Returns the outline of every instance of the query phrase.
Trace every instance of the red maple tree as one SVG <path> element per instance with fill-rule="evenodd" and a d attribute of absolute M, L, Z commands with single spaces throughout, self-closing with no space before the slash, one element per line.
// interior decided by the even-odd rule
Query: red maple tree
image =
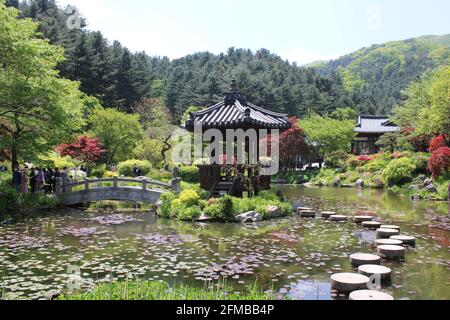
<path fill-rule="evenodd" d="M 448 147 L 441 147 L 433 152 L 431 158 L 429 159 L 428 168 L 432 174 L 434 179 L 439 177 L 450 173 L 450 148 Z"/>
<path fill-rule="evenodd" d="M 448 135 L 442 134 L 438 136 L 431 140 L 429 148 L 429 151 L 433 153 L 434 152 L 439 150 L 440 148 L 449 147 L 448 143 L 449 139 Z"/>
<path fill-rule="evenodd" d="M 87 164 L 96 162 L 106 151 L 106 150 L 102 148 L 100 140 L 84 135 L 77 138 L 75 142 L 71 144 L 62 144 L 57 148 L 62 156 L 69 156 L 73 159 L 80 161 Z"/>

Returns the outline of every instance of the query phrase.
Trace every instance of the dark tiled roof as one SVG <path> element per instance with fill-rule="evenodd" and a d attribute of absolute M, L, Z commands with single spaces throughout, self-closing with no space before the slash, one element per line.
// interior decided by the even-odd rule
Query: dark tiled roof
<path fill-rule="evenodd" d="M 237 90 L 234 80 L 230 92 L 226 93 L 222 101 L 215 105 L 205 110 L 193 113 L 191 115 L 185 126 L 187 129 L 192 130 L 195 122 L 200 122 L 204 129 L 214 128 L 221 129 L 251 128 L 260 129 L 279 129 L 284 130 L 292 127 L 287 115 L 273 112 L 257 106 L 247 101 L 246 98 Z"/>
<path fill-rule="evenodd" d="M 396 132 L 401 129 L 390 121 L 389 117 L 383 116 L 363 116 L 365 115 L 359 117 L 358 125 L 355 129 L 356 132 L 361 133 L 379 133 Z"/>

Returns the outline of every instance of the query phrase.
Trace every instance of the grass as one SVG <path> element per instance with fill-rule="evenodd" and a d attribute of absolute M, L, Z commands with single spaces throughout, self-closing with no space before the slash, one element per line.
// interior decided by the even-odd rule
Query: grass
<path fill-rule="evenodd" d="M 185 285 L 178 285 L 170 286 L 168 283 L 155 281 L 141 281 L 136 279 L 132 281 L 115 282 L 98 284 L 92 290 L 82 293 L 66 294 L 58 298 L 60 300 L 156 300 L 276 300 L 276 295 L 269 293 L 265 293 L 257 289 L 256 285 L 248 289 L 248 292 L 244 294 L 237 293 L 233 293 L 231 289 L 225 286 L 215 286 L 207 283 L 203 288 L 197 288 Z"/>

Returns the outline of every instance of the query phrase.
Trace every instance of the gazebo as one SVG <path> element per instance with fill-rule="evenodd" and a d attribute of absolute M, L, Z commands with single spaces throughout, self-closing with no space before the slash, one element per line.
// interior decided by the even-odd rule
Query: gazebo
<path fill-rule="evenodd" d="M 257 106 L 249 102 L 242 93 L 238 90 L 234 77 L 230 89 L 219 103 L 202 111 L 191 113 L 184 127 L 191 132 L 195 131 L 194 125 L 201 125 L 203 132 L 210 129 L 219 129 L 225 137 L 228 129 L 236 130 L 241 129 L 245 131 L 251 129 L 255 129 L 258 135 L 257 140 L 262 139 L 259 135 L 259 130 L 273 130 L 277 129 L 281 132 L 290 128 L 291 124 L 287 114 L 276 113 Z M 235 196 L 242 197 L 244 192 L 249 191 L 247 186 L 236 179 L 236 175 L 231 175 L 226 172 L 230 166 L 224 163 L 214 164 L 211 163 L 199 164 L 201 188 L 210 192 L 212 197 L 219 197 L 227 194 Z M 270 176 L 260 176 L 251 183 L 253 192 L 270 189 Z M 251 176 L 251 169 L 245 165 L 238 165 L 234 167 L 241 173 L 241 176 Z M 259 148 L 259 143 L 256 143 L 257 155 L 257 162 L 260 163 L 261 155 Z M 249 144 L 246 140 L 246 153 L 248 154 L 250 148 Z"/>

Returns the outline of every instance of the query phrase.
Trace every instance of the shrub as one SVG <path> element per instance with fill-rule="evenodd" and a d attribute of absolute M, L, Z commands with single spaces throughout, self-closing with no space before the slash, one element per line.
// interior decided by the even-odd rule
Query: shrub
<path fill-rule="evenodd" d="M 119 175 L 117 174 L 119 173 L 111 171 L 107 171 L 103 174 L 103 178 L 113 178 Z"/>
<path fill-rule="evenodd" d="M 385 183 L 390 186 L 403 184 L 409 181 L 411 181 L 413 172 L 416 168 L 412 160 L 408 158 L 402 158 L 391 161 L 388 165 L 383 171 L 383 178 Z"/>
<path fill-rule="evenodd" d="M 179 170 L 179 175 L 182 180 L 185 181 L 193 183 L 197 183 L 200 181 L 199 168 L 196 166 L 181 166 Z"/>
<path fill-rule="evenodd" d="M 234 198 L 228 196 L 218 199 L 211 199 L 207 201 L 207 205 L 204 210 L 205 215 L 214 219 L 214 220 L 226 222 L 234 221 Z"/>
<path fill-rule="evenodd" d="M 434 178 L 450 176 L 450 148 L 446 147 L 442 147 L 437 150 L 433 152 L 428 164 L 428 168 L 432 174 Z"/>
<path fill-rule="evenodd" d="M 357 157 L 357 160 L 360 162 L 366 162 L 371 161 L 375 158 L 373 156 L 365 155 L 361 155 Z"/>
<path fill-rule="evenodd" d="M 150 162 L 145 160 L 139 160 L 131 159 L 133 160 L 129 160 L 119 163 L 118 167 L 119 175 L 127 177 L 129 177 L 133 176 L 133 175 L 132 171 L 135 164 L 141 169 L 143 177 L 149 174 L 152 168 L 152 166 Z"/>
<path fill-rule="evenodd" d="M 324 169 L 320 171 L 320 172 L 313 180 L 315 184 L 324 185 L 333 185 L 334 183 L 336 173 L 334 170 L 330 169 Z"/>
<path fill-rule="evenodd" d="M 342 151 L 336 151 L 332 153 L 326 158 L 325 162 L 326 166 L 330 168 L 334 168 L 345 169 L 347 164 L 347 160 L 350 156 L 345 152 L 341 150 Z"/>
<path fill-rule="evenodd" d="M 429 150 L 430 152 L 434 152 L 441 148 L 446 147 L 448 147 L 447 142 L 448 140 L 449 142 L 449 137 L 446 135 L 442 134 L 438 136 L 431 140 Z"/>
<path fill-rule="evenodd" d="M 5 213 L 9 213 L 9 211 L 13 211 L 19 208 L 20 206 L 20 197 L 18 193 L 12 188 L 6 184 L 2 184 L 1 186 L 0 184 L 0 212 Z"/>
<path fill-rule="evenodd" d="M 430 157 L 428 154 L 424 153 L 415 153 L 410 156 L 410 157 L 414 164 L 416 168 L 415 173 L 418 174 L 427 174 L 427 170 L 428 164 Z"/>
<path fill-rule="evenodd" d="M 177 218 L 180 220 L 186 221 L 190 221 L 194 220 L 198 218 L 202 215 L 202 209 L 198 206 L 191 206 L 193 207 L 188 207 L 183 210 L 178 214 Z"/>
<path fill-rule="evenodd" d="M 93 177 L 100 178 L 104 177 L 105 173 L 106 173 L 107 169 L 105 164 L 101 164 L 101 165 L 96 166 L 90 169 L 90 176 Z"/>
<path fill-rule="evenodd" d="M 188 207 L 190 206 L 194 206 L 199 204 L 200 196 L 193 190 L 184 190 L 186 191 L 182 191 L 179 197 L 179 199 L 182 205 L 184 205 Z"/>
<path fill-rule="evenodd" d="M 168 181 L 172 179 L 172 173 L 165 171 L 155 170 L 151 170 L 149 174 L 147 176 L 152 179 L 154 180 L 163 181 Z"/>
<path fill-rule="evenodd" d="M 163 194 L 162 194 L 160 199 L 162 203 L 161 207 L 159 209 L 158 214 L 162 216 L 163 217 L 168 218 L 172 216 L 172 201 L 176 200 L 176 195 L 172 192 L 168 192 Z"/>

